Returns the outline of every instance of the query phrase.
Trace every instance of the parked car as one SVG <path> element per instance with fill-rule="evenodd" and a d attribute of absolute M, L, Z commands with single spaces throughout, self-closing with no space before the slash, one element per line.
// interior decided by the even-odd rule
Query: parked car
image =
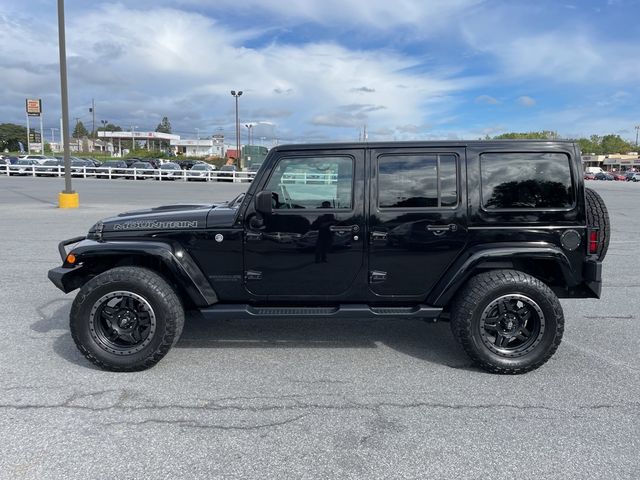
<path fill-rule="evenodd" d="M 632 171 L 629 171 L 625 172 L 625 180 L 628 181 L 632 181 L 632 179 L 636 172 Z"/>
<path fill-rule="evenodd" d="M 95 169 L 98 174 L 96 178 L 109 178 L 109 170 L 113 174 L 119 175 L 128 173 L 127 169 L 127 165 L 125 161 L 121 160 L 107 160 L 99 167 Z"/>
<path fill-rule="evenodd" d="M 9 166 L 9 175 L 17 175 L 21 176 L 32 175 L 34 171 L 35 166 L 41 165 L 36 159 L 21 159 L 15 164 Z"/>
<path fill-rule="evenodd" d="M 224 181 L 233 182 L 234 180 L 234 176 L 237 171 L 237 167 L 234 165 L 223 165 L 217 175 L 217 181 L 220 182 Z"/>
<path fill-rule="evenodd" d="M 636 182 L 640 181 L 640 173 L 636 172 L 632 175 L 630 181 Z"/>
<path fill-rule="evenodd" d="M 198 163 L 193 165 L 191 169 L 187 172 L 187 181 L 210 181 L 211 177 L 211 172 L 214 172 L 216 170 L 214 166 L 206 163 Z"/>
<path fill-rule="evenodd" d="M 133 179 L 144 180 L 147 178 L 152 178 L 155 173 L 153 166 L 149 162 L 143 161 L 137 161 L 130 166 L 130 168 L 136 169 L 135 174 L 127 178 Z"/>
<path fill-rule="evenodd" d="M 58 158 L 54 158 L 45 161 L 38 169 L 37 167 L 36 176 L 57 176 L 59 173 L 64 174 L 64 161 Z"/>
<path fill-rule="evenodd" d="M 171 180 L 171 181 L 182 178 L 183 174 L 182 175 L 182 170 L 178 164 L 173 162 L 167 162 L 160 166 L 160 180 Z"/>
<path fill-rule="evenodd" d="M 96 159 L 91 157 L 88 157 L 84 159 L 92 163 L 94 167 L 98 167 L 102 165 L 102 164 L 103 163 Z"/>
<path fill-rule="evenodd" d="M 51 159 L 52 158 L 45 155 L 37 154 L 28 154 L 24 155 L 18 156 L 19 160 L 36 160 L 38 164 L 42 164 L 47 160 Z"/>
<path fill-rule="evenodd" d="M 610 181 L 614 180 L 614 176 L 609 173 L 605 172 L 600 172 L 595 174 L 595 180 L 603 180 Z"/>
<path fill-rule="evenodd" d="M 611 174 L 613 175 L 615 181 L 626 181 L 626 177 L 624 173 L 620 172 L 616 172 Z"/>
<path fill-rule="evenodd" d="M 88 160 L 76 157 L 72 157 L 71 162 L 71 176 L 82 177 L 88 174 L 94 174 L 96 170 L 94 163 Z"/>
<path fill-rule="evenodd" d="M 594 173 L 585 173 L 584 175 L 584 179 L 587 180 L 595 180 L 595 178 L 596 178 Z"/>

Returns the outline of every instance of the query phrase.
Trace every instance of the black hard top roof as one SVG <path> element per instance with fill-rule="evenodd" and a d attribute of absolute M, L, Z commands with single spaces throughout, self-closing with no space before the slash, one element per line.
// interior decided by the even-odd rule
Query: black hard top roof
<path fill-rule="evenodd" d="M 564 148 L 573 148 L 575 142 L 571 140 L 548 140 L 544 139 L 540 140 L 526 139 L 509 139 L 505 140 L 458 140 L 436 141 L 407 141 L 373 142 L 355 142 L 331 143 L 287 144 L 276 146 L 272 150 L 284 151 L 293 150 L 316 149 L 347 149 L 368 148 L 372 149 L 385 148 L 418 148 L 422 147 L 427 148 L 455 147 L 506 148 L 512 148 L 516 145 L 528 146 L 530 145 L 543 146 L 561 146 Z"/>

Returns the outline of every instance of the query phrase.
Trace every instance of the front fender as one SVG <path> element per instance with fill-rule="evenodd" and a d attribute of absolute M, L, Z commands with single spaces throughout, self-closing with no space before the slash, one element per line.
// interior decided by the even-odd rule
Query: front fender
<path fill-rule="evenodd" d="M 111 264 L 121 258 L 130 257 L 159 260 L 184 290 L 196 306 L 201 307 L 209 306 L 218 302 L 218 297 L 198 266 L 190 255 L 177 243 L 162 241 L 117 240 L 107 241 L 82 240 L 74 246 L 69 253 L 73 253 L 76 258 L 75 265 L 70 265 L 65 262 L 62 267 L 51 269 L 48 275 L 51 281 L 59 288 L 66 293 L 80 287 L 85 281 L 91 270 L 95 270 L 102 262 Z"/>
<path fill-rule="evenodd" d="M 569 260 L 562 250 L 552 245 L 543 243 L 529 246 L 481 245 L 469 250 L 466 254 L 460 257 L 453 263 L 428 297 L 427 302 L 430 305 L 443 307 L 447 305 L 461 286 L 473 275 L 475 270 L 485 265 L 490 264 L 492 268 L 514 268 L 514 261 L 521 259 L 541 259 L 552 260 L 559 266 L 567 286 L 575 286 L 579 283 L 574 277 Z"/>

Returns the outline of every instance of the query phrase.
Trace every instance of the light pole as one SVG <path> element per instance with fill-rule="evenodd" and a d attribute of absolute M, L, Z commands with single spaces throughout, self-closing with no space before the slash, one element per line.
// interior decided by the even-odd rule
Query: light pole
<path fill-rule="evenodd" d="M 636 125 L 638 126 L 635 126 L 636 133 L 636 137 L 635 144 L 637 148 L 638 146 L 638 135 L 640 131 L 640 125 Z"/>
<path fill-rule="evenodd" d="M 198 142 L 199 140 L 199 128 L 195 128 L 196 132 L 196 138 Z"/>
<path fill-rule="evenodd" d="M 61 98 L 62 120 L 63 127 L 62 134 L 65 177 L 65 187 L 64 191 L 60 193 L 58 202 L 60 208 L 79 208 L 79 195 L 72 190 L 71 177 L 69 147 L 69 122 L 67 74 L 66 55 L 65 23 L 64 16 L 64 0 L 58 0 L 57 4 L 59 43 L 60 73 L 61 87 Z"/>
<path fill-rule="evenodd" d="M 251 146 L 252 144 L 252 129 L 254 125 L 250 123 L 249 124 L 245 124 L 245 126 L 248 130 L 248 146 Z"/>
<path fill-rule="evenodd" d="M 238 158 L 238 165 L 241 170 L 243 166 L 242 163 L 242 156 L 240 150 L 240 128 L 239 117 L 238 102 L 238 98 L 242 95 L 243 91 L 238 91 L 232 90 L 231 94 L 235 99 L 235 106 L 236 128 L 236 144 L 237 148 L 236 150 Z"/>

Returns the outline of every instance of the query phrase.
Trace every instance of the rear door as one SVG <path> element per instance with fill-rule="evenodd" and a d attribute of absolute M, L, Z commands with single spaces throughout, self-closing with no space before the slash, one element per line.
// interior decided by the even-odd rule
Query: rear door
<path fill-rule="evenodd" d="M 466 219 L 465 162 L 465 149 L 461 147 L 450 148 L 378 149 L 371 150 L 369 166 L 372 180 L 369 192 L 370 215 L 369 248 L 369 287 L 372 293 L 379 297 L 394 297 L 403 296 L 421 298 L 426 296 L 447 268 L 462 251 L 467 239 Z"/>

